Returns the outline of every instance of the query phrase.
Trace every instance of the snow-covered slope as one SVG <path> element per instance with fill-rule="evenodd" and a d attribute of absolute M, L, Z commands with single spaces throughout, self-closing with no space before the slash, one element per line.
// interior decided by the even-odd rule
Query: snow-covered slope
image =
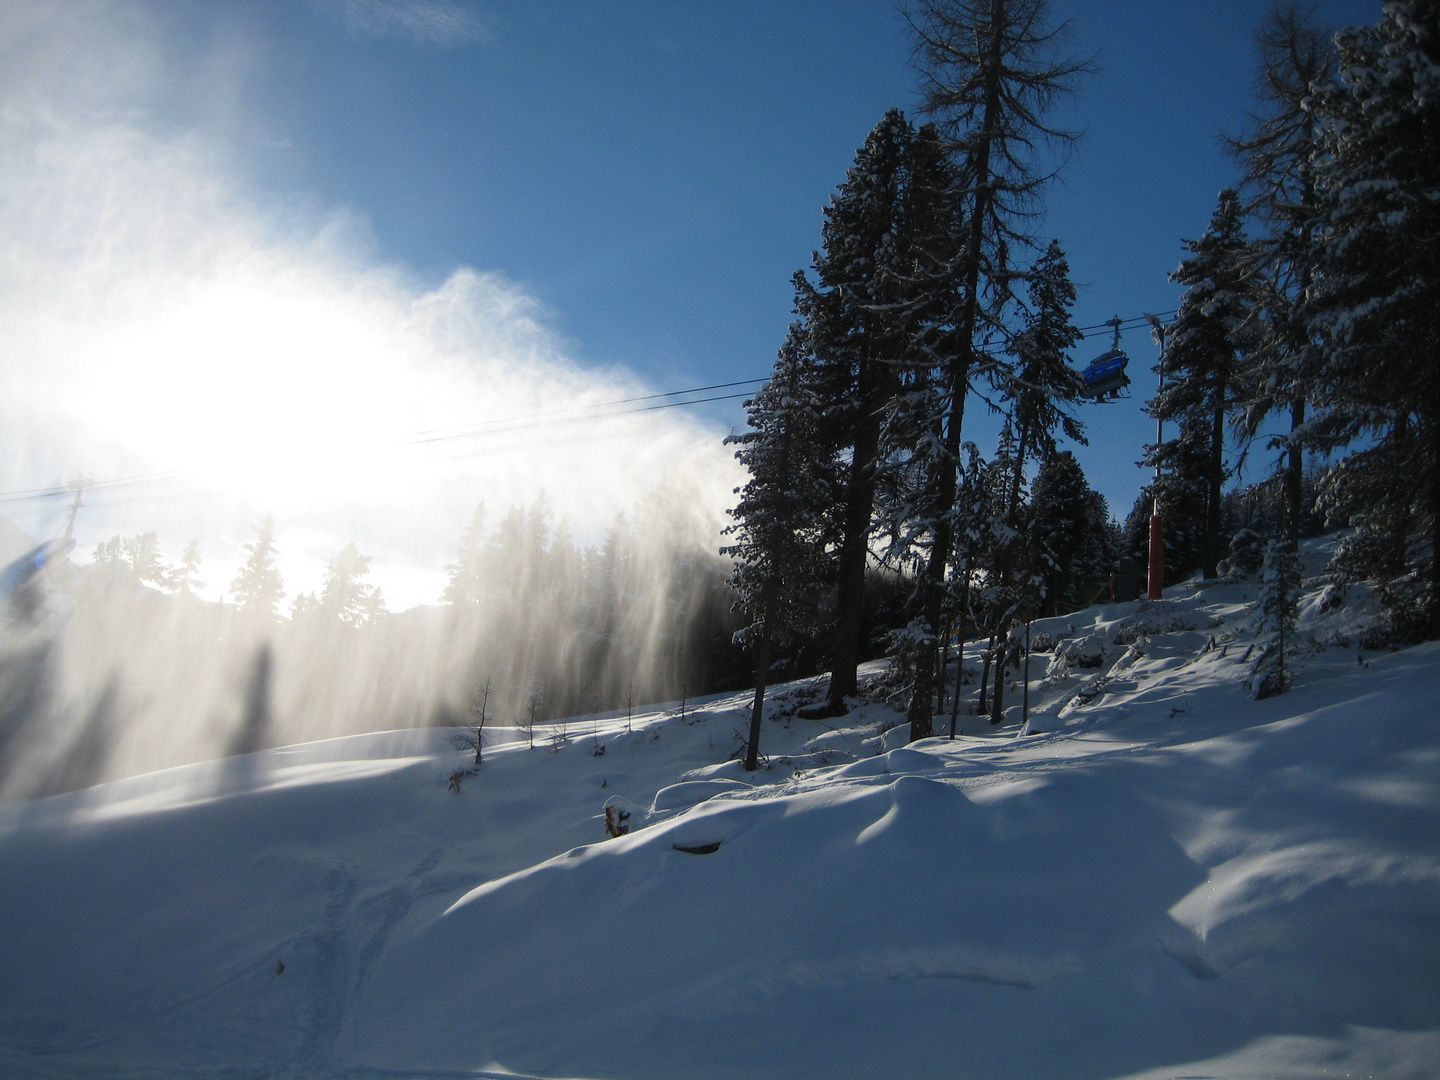
<path fill-rule="evenodd" d="M 1032 658 L 1031 735 L 1019 737 L 1018 686 L 1004 727 L 962 713 L 963 736 L 903 746 L 906 730 L 883 700 L 862 705 L 835 730 L 793 716 L 815 684 L 782 687 L 763 734 L 771 768 L 747 775 L 729 757 L 746 716 L 744 695 L 636 715 L 572 721 L 562 739 L 493 747 L 477 774 L 446 788 L 462 759 L 436 729 L 356 737 L 168 771 L 0 810 L 0 1076 L 192 1076 L 917 1077 L 1440 1076 L 1440 645 L 1364 658 L 1343 644 L 1348 609 L 1304 615 L 1311 634 L 1294 690 L 1257 703 L 1244 690 L 1246 589 L 1230 585 L 1152 605 L 1121 605 L 1038 624 L 1072 659 Z M 629 835 L 607 840 L 601 822 L 606 803 L 631 814 Z"/>

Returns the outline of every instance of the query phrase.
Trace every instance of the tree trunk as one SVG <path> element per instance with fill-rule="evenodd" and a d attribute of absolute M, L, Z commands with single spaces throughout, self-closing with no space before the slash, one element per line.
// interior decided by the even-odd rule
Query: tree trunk
<path fill-rule="evenodd" d="M 948 670 L 950 647 L 948 634 L 942 634 L 942 640 L 938 668 L 936 703 L 935 707 L 938 714 L 943 714 L 945 706 L 945 676 Z M 944 628 L 948 630 L 948 623 L 942 613 L 942 623 Z"/>
<path fill-rule="evenodd" d="M 1291 425 L 1292 440 L 1289 447 L 1284 480 L 1284 507 L 1285 511 L 1284 540 L 1288 549 L 1293 552 L 1298 551 L 1298 546 L 1301 518 L 1303 514 L 1303 456 L 1301 447 L 1294 441 L 1293 434 L 1304 424 L 1306 407 L 1304 399 L 1291 403 Z"/>
<path fill-rule="evenodd" d="M 864 586 L 869 553 L 869 534 L 874 503 L 880 423 L 869 361 L 863 363 L 857 386 L 862 414 L 857 427 L 843 519 L 844 535 L 838 565 L 837 611 L 832 652 L 832 668 L 828 694 L 828 709 L 831 715 L 843 715 L 848 709 L 844 699 L 858 692 L 857 671 L 860 655 Z"/>
<path fill-rule="evenodd" d="M 987 694 L 990 674 L 995 652 L 995 636 L 992 632 L 985 654 L 982 671 L 982 678 L 980 684 L 980 693 L 976 711 L 977 715 L 984 715 L 987 711 Z"/>
<path fill-rule="evenodd" d="M 1220 557 L 1219 544 L 1223 481 L 1224 419 L 1224 389 L 1228 379 L 1228 372 L 1217 373 L 1216 401 L 1213 408 L 1210 455 L 1210 472 L 1202 560 L 1202 576 L 1206 579 L 1214 579 Z"/>
<path fill-rule="evenodd" d="M 989 169 L 992 142 L 997 133 L 1001 103 L 1002 45 L 1000 33 L 994 35 L 992 62 L 987 77 L 987 96 L 980 143 L 974 154 L 972 175 L 977 177 L 964 256 L 966 279 L 963 284 L 961 314 L 955 328 L 957 350 L 950 366 L 950 412 L 945 426 L 944 455 L 936 482 L 932 511 L 937 522 L 930 557 L 925 568 L 925 598 L 923 614 L 931 635 L 937 634 L 943 596 L 944 580 L 954 538 L 949 513 L 954 503 L 963 415 L 968 388 L 968 377 L 974 355 L 974 339 L 979 313 L 979 274 L 984 241 L 984 227 L 993 193 L 994 178 Z M 935 683 L 934 661 L 923 656 L 917 666 L 914 689 L 908 713 L 911 741 L 933 735 L 931 700 Z M 1004 0 L 996 0 L 993 16 L 998 23 L 1003 19 Z"/>
<path fill-rule="evenodd" d="M 1023 478 L 1023 469 L 1028 450 L 1029 424 L 1023 421 L 1019 426 L 1016 459 L 1008 499 L 1006 522 L 1012 528 L 1016 527 L 1019 493 Z"/>
<path fill-rule="evenodd" d="M 1004 681 L 1009 658 L 1008 638 L 1002 639 L 996 659 L 995 668 L 994 687 L 992 697 L 990 722 L 992 726 L 1001 724 L 1003 720 L 1003 702 L 1005 685 Z"/>
<path fill-rule="evenodd" d="M 1433 639 L 1440 638 L 1440 423 L 1436 423 L 1437 413 L 1432 413 L 1428 419 L 1430 423 L 1430 440 L 1432 448 L 1431 472 L 1428 496 L 1430 519 L 1431 544 L 1429 573 L 1430 585 L 1430 595 L 1428 599 L 1428 638 Z"/>
<path fill-rule="evenodd" d="M 770 661 L 771 647 L 770 625 L 774 607 L 773 588 L 768 588 L 765 603 L 765 626 L 758 649 L 756 673 L 756 682 L 748 742 L 744 764 L 745 771 L 754 772 L 758 765 L 758 746 L 760 738 L 764 699 Z"/>

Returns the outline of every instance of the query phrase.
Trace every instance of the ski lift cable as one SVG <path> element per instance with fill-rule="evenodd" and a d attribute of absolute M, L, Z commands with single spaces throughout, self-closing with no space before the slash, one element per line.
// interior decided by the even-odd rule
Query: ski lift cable
<path fill-rule="evenodd" d="M 1098 336 L 1100 334 L 1113 332 L 1114 322 L 1107 322 L 1091 326 L 1078 328 L 1084 337 Z M 1135 329 L 1144 326 L 1148 321 L 1145 315 L 1121 319 L 1121 330 Z M 1177 314 L 1178 308 L 1157 313 L 1161 317 Z"/>
<path fill-rule="evenodd" d="M 757 378 L 622 399 L 541 413 L 502 418 L 457 428 L 433 428 L 409 433 L 405 439 L 420 442 L 433 441 L 423 437 L 440 435 L 444 437 L 459 436 L 471 433 L 480 433 L 480 429 L 513 422 L 534 420 L 542 417 L 561 416 L 573 413 L 587 413 L 594 410 L 629 404 L 684 396 L 716 390 L 762 383 L 765 378 Z M 723 400 L 729 397 L 744 397 L 749 395 L 740 394 L 717 398 L 709 398 L 704 400 Z M 674 404 L 691 404 L 700 402 L 693 401 Z"/>
<path fill-rule="evenodd" d="M 583 422 L 680 407 L 750 397 L 749 393 L 726 394 L 700 398 L 688 398 L 692 395 L 718 389 L 756 385 L 769 381 L 768 376 L 598 403 L 590 406 L 499 419 L 460 430 L 439 428 L 410 433 L 404 440 L 404 444 L 415 445 L 533 429 L 547 424 Z M 102 491 L 140 485 L 193 478 L 193 474 L 172 471 L 85 482 L 87 490 Z M 73 484 L 0 492 L 0 503 L 49 498 L 73 494 Z M 1108 322 L 1079 328 L 1084 337 L 1103 331 L 1112 332 L 1115 324 Z M 1144 315 L 1122 319 L 1122 327 L 1129 330 L 1146 322 Z M 640 407 L 601 413 L 595 410 L 632 404 Z M 1176 309 L 1159 313 L 1163 316 L 1176 314 Z M 645 405 L 639 403 L 662 400 L 661 404 Z M 678 397 L 687 397 L 681 401 L 663 401 Z"/>
<path fill-rule="evenodd" d="M 666 402 L 604 412 L 589 412 L 571 416 L 563 416 L 567 410 L 516 417 L 492 423 L 510 423 L 510 427 L 477 428 L 420 438 L 411 435 L 401 445 L 414 445 L 522 431 L 547 426 L 591 421 L 725 400 L 751 397 L 750 392 Z M 149 483 L 194 479 L 196 474 L 173 471 L 85 482 L 85 491 L 101 491 L 119 489 Z M 72 484 L 51 487 L 26 489 L 0 493 L 0 503 L 68 496 L 75 492 Z M 762 378 L 677 391 L 591 406 L 595 409 L 614 404 L 625 404 L 698 393 L 708 389 L 720 389 L 763 382 Z"/>
<path fill-rule="evenodd" d="M 752 397 L 748 392 L 744 393 L 721 395 L 644 406 L 602 413 L 591 413 L 554 419 L 554 414 L 539 414 L 525 423 L 515 423 L 511 426 L 467 430 L 431 436 L 427 438 L 407 438 L 404 445 L 420 445 L 437 442 L 504 434 L 541 427 L 599 420 L 710 402 Z M 764 380 L 745 380 L 751 382 Z"/>
<path fill-rule="evenodd" d="M 187 474 L 175 471 L 168 472 L 121 477 L 98 481 L 84 480 L 65 485 L 0 493 L 0 502 L 6 502 L 62 496 L 73 496 L 79 486 L 85 491 L 100 491 L 149 483 L 155 483 L 184 478 Z"/>

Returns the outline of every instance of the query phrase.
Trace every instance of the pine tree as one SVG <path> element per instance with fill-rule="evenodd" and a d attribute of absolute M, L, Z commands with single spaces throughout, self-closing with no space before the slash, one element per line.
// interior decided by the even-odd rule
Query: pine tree
<path fill-rule="evenodd" d="M 93 555 L 93 559 L 97 564 L 106 565 L 113 565 L 124 560 L 124 554 L 123 543 L 119 535 L 115 535 L 107 541 L 101 541 L 97 546 Z"/>
<path fill-rule="evenodd" d="M 1242 187 L 1247 213 L 1261 231 L 1247 243 L 1242 257 L 1253 307 L 1246 352 L 1239 374 L 1242 400 L 1238 426 L 1243 437 L 1253 439 L 1273 412 L 1289 411 L 1289 433 L 1272 439 L 1271 446 L 1281 449 L 1284 503 L 1283 536 L 1295 548 L 1306 516 L 1302 441 L 1309 392 L 1303 363 L 1308 337 L 1302 307 L 1314 279 L 1315 235 L 1321 219 L 1315 162 L 1320 152 L 1318 116 L 1308 105 L 1314 93 L 1335 86 L 1335 54 L 1331 33 L 1313 23 L 1313 13 L 1290 3 L 1278 3 L 1265 14 L 1255 34 L 1260 59 L 1255 91 L 1258 104 L 1243 135 L 1226 141 L 1244 171 Z"/>
<path fill-rule="evenodd" d="M 371 623 L 384 609 L 383 597 L 379 590 L 364 583 L 362 579 L 368 574 L 371 558 L 360 554 L 355 544 L 350 542 L 327 564 L 317 605 L 316 611 L 349 626 L 358 627 Z"/>
<path fill-rule="evenodd" d="M 1031 455 L 1045 463 L 1056 453 L 1055 431 L 1058 427 L 1067 437 L 1084 445 L 1083 427 L 1068 408 L 1080 401 L 1084 383 L 1068 362 L 1067 354 L 1084 336 L 1071 322 L 1069 311 L 1076 301 L 1076 291 L 1070 280 L 1068 264 L 1058 242 L 1054 240 L 1029 273 L 1029 300 L 1025 328 L 1012 340 L 1010 348 L 1016 359 L 1010 391 L 1014 404 L 1017 443 L 1007 518 L 1013 527 L 1021 490 L 1024 466 Z"/>
<path fill-rule="evenodd" d="M 1249 679 L 1254 698 L 1265 698 L 1284 691 L 1293 676 L 1287 658 L 1293 652 L 1301 577 L 1299 555 L 1285 541 L 1272 541 L 1266 546 L 1261 574 L 1261 591 L 1256 606 L 1256 631 L 1272 636 L 1252 666 Z"/>
<path fill-rule="evenodd" d="M 189 595 L 204 589 L 205 584 L 196 577 L 202 561 L 202 555 L 198 540 L 192 540 L 186 546 L 178 566 L 173 568 L 167 578 L 166 586 L 178 593 Z"/>
<path fill-rule="evenodd" d="M 815 285 L 799 272 L 795 276 L 796 310 L 805 322 L 816 363 L 816 388 L 821 396 L 827 437 L 835 454 L 844 451 L 847 461 L 836 512 L 839 539 L 836 610 L 828 698 L 829 710 L 836 715 L 846 711 L 845 698 L 856 693 L 865 574 L 869 558 L 880 449 L 881 416 L 895 389 L 897 360 L 908 347 L 904 334 L 889 315 L 896 299 L 897 277 L 885 271 L 895 254 L 896 223 L 902 207 L 905 159 L 912 132 L 902 113 L 892 108 L 866 139 L 843 183 L 825 211 L 821 250 L 814 255 Z"/>
<path fill-rule="evenodd" d="M 1203 566 L 1205 554 L 1209 491 L 1208 479 L 1210 426 L 1201 420 L 1182 423 L 1176 437 L 1166 443 L 1166 465 L 1158 482 L 1144 486 L 1124 524 L 1125 550 L 1141 567 L 1146 564 L 1152 507 L 1157 499 L 1164 513 L 1165 585 L 1175 584 Z"/>
<path fill-rule="evenodd" d="M 123 542 L 122 549 L 136 576 L 141 582 L 158 586 L 164 586 L 169 579 L 170 569 L 161 556 L 156 533 L 150 532 L 132 537 Z"/>
<path fill-rule="evenodd" d="M 248 555 L 246 563 L 229 587 L 242 612 L 274 619 L 279 601 L 284 595 L 281 576 L 275 565 L 274 530 L 273 518 L 268 514 L 256 527 L 256 540 L 243 546 Z"/>
<path fill-rule="evenodd" d="M 954 548 L 950 559 L 955 571 L 948 580 L 948 607 L 956 614 L 957 636 L 960 651 L 952 700 L 951 733 L 953 737 L 956 724 L 963 666 L 963 645 L 966 631 L 973 631 L 980 625 L 972 586 L 985 558 L 997 546 L 996 521 L 986 483 L 989 467 L 972 441 L 962 446 L 956 494 L 951 513 L 954 531 Z"/>
<path fill-rule="evenodd" d="M 819 437 L 821 419 L 818 397 L 810 383 L 814 370 L 805 327 L 793 323 L 769 379 L 746 405 L 750 430 L 725 441 L 739 447 L 735 457 L 749 470 L 751 480 L 735 492 L 742 497 L 730 514 L 737 522 L 725 531 L 736 539 L 720 552 L 736 561 L 730 582 L 738 598 L 736 604 L 748 621 L 735 638 L 752 646 L 756 659 L 755 692 L 744 768 L 749 771 L 756 769 L 764 696 L 774 646 L 790 643 L 814 629 L 815 605 L 826 574 L 826 513 L 831 490 L 826 475 L 826 458 Z"/>
<path fill-rule="evenodd" d="M 1044 185 L 1053 174 L 1036 161 L 1041 144 L 1066 146 L 1074 136 L 1045 122 L 1049 109 L 1073 91 L 1076 78 L 1090 69 L 1087 61 L 1054 58 L 1054 51 L 1066 28 L 1048 29 L 1046 0 L 918 0 L 905 12 L 913 38 L 925 112 L 934 118 L 957 166 L 957 190 L 964 193 L 959 216 L 964 226 L 954 261 L 957 275 L 954 324 L 941 359 L 941 376 L 948 407 L 940 423 L 939 473 L 935 478 L 935 538 L 924 570 L 923 620 L 932 638 L 938 633 L 943 608 L 948 561 L 953 545 L 953 510 L 965 403 L 973 378 L 999 368 L 998 359 L 985 348 L 986 332 L 1004 330 L 1001 318 L 1017 274 L 1012 253 L 1031 244 L 1025 225 L 1036 212 Z M 909 713 L 912 738 L 925 738 L 933 732 L 934 651 L 924 650 L 917 671 Z"/>
<path fill-rule="evenodd" d="M 1017 474 L 1015 467 L 1017 442 L 1008 417 L 998 437 L 996 452 L 983 477 L 985 497 L 982 510 L 986 519 L 980 527 L 990 540 L 977 561 L 981 573 L 979 593 L 982 625 L 991 632 L 992 644 L 988 654 L 986 672 L 993 666 L 995 679 L 991 700 L 992 722 L 998 724 L 1003 716 L 1003 683 L 1009 655 L 1009 629 L 1021 610 L 1035 600 L 1034 586 L 1024 553 L 1025 533 L 1011 522 L 1012 493 Z"/>
<path fill-rule="evenodd" d="M 942 515 L 953 500 L 953 493 L 943 489 L 946 467 L 945 425 L 950 406 L 944 359 L 950 350 L 958 296 L 959 249 L 964 233 L 957 176 L 934 126 L 926 123 L 916 133 L 908 146 L 902 207 L 886 272 L 895 284 L 882 315 L 894 323 L 900 348 L 890 361 L 898 380 L 886 409 L 881 439 L 877 530 L 889 538 L 884 560 L 903 571 L 928 563 Z"/>
<path fill-rule="evenodd" d="M 1223 552 L 1220 534 L 1223 484 L 1230 474 L 1225 461 L 1226 423 L 1238 400 L 1238 354 L 1249 312 L 1242 256 L 1244 246 L 1242 210 L 1238 194 L 1231 188 L 1222 192 L 1209 228 L 1200 240 L 1185 243 L 1191 253 L 1170 279 L 1187 287 L 1178 314 L 1167 330 L 1161 361 L 1163 387 L 1150 404 L 1152 415 L 1179 425 L 1178 436 L 1154 448 L 1152 459 L 1187 482 L 1203 485 L 1206 496 L 1200 563 L 1205 578 L 1213 577 Z M 1162 510 L 1168 518 L 1170 508 L 1162 501 Z"/>
<path fill-rule="evenodd" d="M 447 566 L 449 577 L 447 585 L 442 595 L 442 601 L 458 608 L 475 609 L 482 603 L 484 597 L 485 577 L 485 508 L 482 502 L 477 506 L 471 521 L 462 534 L 456 562 Z"/>
<path fill-rule="evenodd" d="M 1349 551 L 1351 567 L 1384 580 L 1387 603 L 1400 636 L 1440 636 L 1440 382 L 1440 88 L 1440 5 L 1402 0 L 1387 5 L 1376 27 L 1351 27 L 1337 35 L 1339 85 L 1320 89 L 1312 105 L 1321 121 L 1322 154 L 1318 176 L 1323 224 L 1315 239 L 1315 277 L 1305 311 L 1309 339 L 1307 372 L 1321 416 L 1309 427 L 1316 445 L 1325 450 L 1364 440 L 1368 445 L 1335 467 L 1322 494 L 1332 518 L 1359 526 Z M 1387 549 L 1398 554 L 1401 565 L 1396 571 L 1370 561 Z"/>
<path fill-rule="evenodd" d="M 1084 557 L 1095 544 L 1094 532 L 1103 526 L 1095 521 L 1096 506 L 1082 469 L 1072 453 L 1060 450 L 1044 462 L 1038 471 L 1033 489 L 1025 547 L 1030 567 L 1038 582 L 1039 598 L 1047 608 L 1076 602 L 1075 587 L 1088 581 Z"/>

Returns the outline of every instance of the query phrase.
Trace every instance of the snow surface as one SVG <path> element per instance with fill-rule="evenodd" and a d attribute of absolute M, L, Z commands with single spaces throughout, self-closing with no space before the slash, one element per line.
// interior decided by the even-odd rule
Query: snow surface
<path fill-rule="evenodd" d="M 1100 653 L 1097 667 L 1031 660 L 1031 733 L 1021 737 L 1018 684 L 1003 728 L 962 712 L 962 737 L 912 743 L 885 696 L 884 665 L 863 670 L 872 698 L 829 726 L 794 716 L 824 680 L 788 684 L 768 699 L 762 746 L 771 767 L 747 775 L 730 756 L 747 719 L 748 693 L 636 714 L 577 719 L 526 746 L 508 731 L 456 793 L 446 783 L 466 762 L 439 729 L 358 736 L 199 764 L 0 809 L 0 1077 L 431 1077 L 516 1075 L 577 1078 L 1186 1077 L 1440 1077 L 1440 643 L 1359 659 L 1347 640 L 1365 612 L 1362 592 L 1327 613 L 1307 600 L 1298 683 L 1288 694 L 1254 702 L 1244 687 L 1253 585 L 1227 585 L 1035 623 L 1034 630 Z M 630 813 L 628 836 L 605 838 L 605 805 Z"/>

